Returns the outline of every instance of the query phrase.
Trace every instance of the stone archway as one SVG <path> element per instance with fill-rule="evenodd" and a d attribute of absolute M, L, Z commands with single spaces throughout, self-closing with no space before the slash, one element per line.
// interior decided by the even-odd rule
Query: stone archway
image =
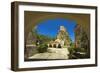
<path fill-rule="evenodd" d="M 25 16 L 24 20 L 25 18 L 25 31 L 24 29 L 25 35 L 25 40 L 26 40 L 29 33 L 32 29 L 34 27 L 39 23 L 45 20 L 49 19 L 58 18 L 62 18 L 67 19 L 74 20 L 78 23 L 77 24 L 83 25 L 82 26 L 85 30 L 89 38 L 90 35 L 88 34 L 90 31 L 89 27 L 91 26 L 89 25 L 90 23 L 89 19 L 90 21 L 90 15 L 88 14 L 79 14 L 65 13 L 61 14 L 63 13 L 57 13 L 43 12 L 39 12 L 25 11 L 24 15 L 25 13 L 24 17 Z"/>

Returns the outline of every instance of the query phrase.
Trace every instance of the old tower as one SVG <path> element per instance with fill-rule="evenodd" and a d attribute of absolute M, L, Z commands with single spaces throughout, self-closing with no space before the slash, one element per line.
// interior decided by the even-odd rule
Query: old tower
<path fill-rule="evenodd" d="M 64 26 L 60 26 L 60 30 L 59 30 L 57 35 L 57 39 L 58 39 L 62 42 L 60 42 L 62 46 L 66 47 L 70 47 L 71 40 L 67 31 L 65 27 Z"/>
<path fill-rule="evenodd" d="M 52 45 L 52 47 L 56 47 L 54 46 L 58 47 L 60 45 L 62 47 L 70 47 L 71 40 L 67 31 L 65 27 L 64 26 L 60 26 L 60 30 L 59 28 L 58 33 L 55 40 L 50 42 L 49 45 Z"/>

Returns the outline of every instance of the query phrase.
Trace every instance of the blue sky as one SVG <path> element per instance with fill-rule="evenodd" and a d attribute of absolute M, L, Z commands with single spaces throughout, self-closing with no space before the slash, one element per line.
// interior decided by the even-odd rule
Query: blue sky
<path fill-rule="evenodd" d="M 36 26 L 36 29 L 38 33 L 43 35 L 47 35 L 51 37 L 56 37 L 57 34 L 60 27 L 60 26 L 64 26 L 66 29 L 72 41 L 74 41 L 75 40 L 74 29 L 76 25 L 76 21 L 62 18 L 57 18 L 53 19 L 49 19 L 41 22 Z"/>

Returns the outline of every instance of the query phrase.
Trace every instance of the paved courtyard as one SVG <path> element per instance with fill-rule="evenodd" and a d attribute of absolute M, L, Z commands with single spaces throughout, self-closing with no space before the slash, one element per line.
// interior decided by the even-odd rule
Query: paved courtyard
<path fill-rule="evenodd" d="M 47 52 L 43 53 L 38 53 L 28 58 L 31 59 L 68 59 L 68 56 L 69 52 L 67 48 L 48 48 Z"/>

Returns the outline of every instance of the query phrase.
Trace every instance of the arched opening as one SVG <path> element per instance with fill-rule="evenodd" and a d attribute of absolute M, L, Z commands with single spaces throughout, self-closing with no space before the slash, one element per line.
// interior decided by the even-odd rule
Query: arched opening
<path fill-rule="evenodd" d="M 69 29 L 71 26 L 70 27 L 71 23 L 68 24 L 70 24 L 69 27 L 67 26 L 69 28 L 66 28 L 66 25 L 68 25 L 64 23 L 60 23 L 61 19 L 63 21 L 69 21 L 73 23 L 73 22 L 77 25 L 81 25 L 82 28 L 86 34 L 86 35 L 88 39 L 89 40 L 90 34 L 89 35 L 90 31 L 90 20 L 89 22 L 90 18 L 90 15 L 88 14 L 81 14 L 65 13 L 57 13 L 43 12 L 39 12 L 25 11 L 25 31 L 24 29 L 25 33 L 25 44 L 26 44 L 25 46 L 29 44 L 33 44 L 34 47 L 36 47 L 35 45 L 37 40 L 40 41 L 36 44 L 42 44 L 42 43 L 46 44 L 50 44 L 49 47 L 53 47 L 52 43 L 53 44 L 56 42 L 56 43 L 60 45 L 57 46 L 62 47 L 61 45 L 62 45 L 61 41 L 54 41 L 58 38 L 65 41 L 65 43 L 63 43 L 65 48 L 66 44 L 67 46 L 71 44 L 72 43 L 67 43 L 69 42 L 68 39 L 70 38 L 64 39 L 63 39 L 64 37 L 60 35 L 61 36 L 57 36 L 58 32 L 57 30 L 55 34 L 53 31 L 54 31 L 53 29 L 59 30 L 58 29 L 61 27 L 59 26 L 64 26 L 68 32 L 69 35 L 66 36 L 71 38 L 72 41 L 73 39 L 71 37 L 70 33 L 73 33 L 69 31 L 71 29 Z M 53 22 L 51 23 L 52 22 L 48 23 L 50 26 L 47 26 L 47 24 L 43 25 L 42 26 L 42 22 L 43 24 L 47 22 L 48 22 L 51 21 Z M 58 23 L 53 23 L 55 19 L 56 21 L 57 19 Z M 73 31 L 74 34 L 75 32 L 75 36 L 77 36 L 76 33 L 76 31 Z M 60 34 L 64 34 L 62 30 L 60 33 Z M 36 36 L 36 35 L 38 33 L 42 35 Z M 43 27 L 45 26 L 45 28 L 40 28 L 40 27 L 44 26 Z M 58 27 L 56 26 L 56 27 L 53 25 L 59 25 Z M 51 27 L 52 25 L 52 30 L 51 28 L 47 28 L 47 27 Z M 76 37 L 74 37 L 74 42 L 76 39 Z M 50 37 L 47 37 L 49 33 Z M 43 30 L 45 31 L 47 32 L 43 32 Z M 89 44 L 90 42 L 88 40 L 88 42 Z M 52 41 L 54 42 L 51 43 L 51 41 Z M 42 36 L 42 40 L 41 38 Z M 37 30 L 38 29 L 40 30 Z"/>

